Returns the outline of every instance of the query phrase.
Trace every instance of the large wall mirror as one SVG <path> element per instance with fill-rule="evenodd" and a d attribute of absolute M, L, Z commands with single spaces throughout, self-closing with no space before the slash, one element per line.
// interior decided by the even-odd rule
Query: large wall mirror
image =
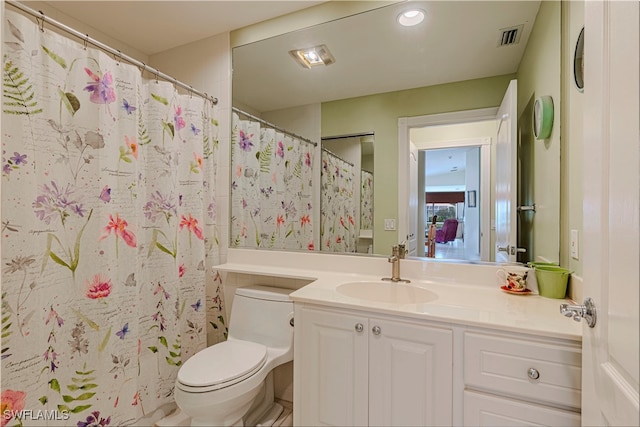
<path fill-rule="evenodd" d="M 496 231 L 496 176 L 500 174 L 495 152 L 501 118 L 495 115 L 512 80 L 517 80 L 516 129 L 512 144 L 517 153 L 517 184 L 508 190 L 517 196 L 510 226 L 517 230 L 517 241 L 512 242 L 518 261 L 559 261 L 560 221 L 560 133 L 558 124 L 547 140 L 535 140 L 532 130 L 532 112 L 536 96 L 551 96 L 555 104 L 555 123 L 560 123 L 561 11 L 559 1 L 433 2 L 326 2 L 303 11 L 309 19 L 303 21 L 316 23 L 331 8 L 349 10 L 349 4 L 358 4 L 359 12 L 293 31 L 287 30 L 286 19 L 268 22 L 269 37 L 234 37 L 232 32 L 234 119 L 244 121 L 250 115 L 281 131 L 270 149 L 267 142 L 253 156 L 258 163 L 238 173 L 257 177 L 261 167 L 260 156 L 270 155 L 282 168 L 282 184 L 269 168 L 271 182 L 278 184 L 280 194 L 299 194 L 295 203 L 278 199 L 276 208 L 256 207 L 263 215 L 248 215 L 243 200 L 232 201 L 231 247 L 243 246 L 239 234 L 254 221 L 273 222 L 267 232 L 252 231 L 260 243 L 246 246 L 292 250 L 324 250 L 326 231 L 321 223 L 323 148 L 336 154 L 344 137 L 369 138 L 370 166 L 361 168 L 372 173 L 371 226 L 360 227 L 361 218 L 343 218 L 346 228 L 352 227 L 353 241 L 344 252 L 389 255 L 391 246 L 407 239 L 409 228 L 423 236 L 433 214 L 458 220 L 459 227 L 453 240 L 442 243 L 437 258 L 463 260 L 495 261 Z M 407 28 L 398 24 L 398 16 L 407 9 L 419 9 L 425 16 L 421 23 Z M 234 125 L 233 140 L 244 137 L 266 133 L 258 126 L 251 130 Z M 416 176 L 406 175 L 408 146 L 415 147 Z M 289 227 L 281 210 L 284 206 L 296 210 L 296 223 Z M 406 186 L 414 201 L 398 206 L 399 192 Z M 296 57 L 319 62 L 323 57 L 328 65 L 304 66 Z M 263 179 L 254 192 L 256 199 L 271 186 Z M 292 247 L 276 246 L 288 232 Z M 304 218 L 307 214 L 316 224 L 306 232 Z M 361 189 L 356 188 L 350 197 L 360 203 Z M 260 25 L 238 31 L 259 34 Z M 316 47 L 316 56 L 295 51 Z M 278 152 L 277 138 L 289 141 Z M 294 157 L 278 160 L 277 153 L 289 153 Z M 290 182 L 298 180 L 301 187 L 291 191 Z M 273 29 L 281 23 L 283 30 L 275 36 Z M 332 138 L 330 149 L 323 142 Z M 424 248 L 423 237 L 417 244 Z M 297 137 L 305 142 L 291 142 Z M 406 129 L 406 138 L 399 134 Z"/>

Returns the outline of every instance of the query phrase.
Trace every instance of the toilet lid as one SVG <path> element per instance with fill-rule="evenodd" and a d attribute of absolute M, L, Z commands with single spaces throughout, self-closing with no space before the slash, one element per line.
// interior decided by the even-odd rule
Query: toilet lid
<path fill-rule="evenodd" d="M 252 342 L 237 340 L 232 340 L 219 343 L 200 351 L 187 360 L 179 371 L 177 380 L 182 384 L 193 387 L 208 387 L 219 384 L 231 382 L 239 378 L 252 374 L 263 366 L 267 357 L 267 351 L 266 346 Z"/>

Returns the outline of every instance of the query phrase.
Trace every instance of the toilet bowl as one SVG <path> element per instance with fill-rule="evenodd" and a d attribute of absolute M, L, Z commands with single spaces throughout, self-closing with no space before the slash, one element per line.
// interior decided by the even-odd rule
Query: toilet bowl
<path fill-rule="evenodd" d="M 236 289 L 231 314 L 227 341 L 216 344 L 200 351 L 187 360 L 178 372 L 175 391 L 175 399 L 180 410 L 190 417 L 191 426 L 237 426 L 263 424 L 263 418 L 272 419 L 281 408 L 273 402 L 273 392 L 272 369 L 293 359 L 293 305 L 288 296 L 292 290 L 262 286 L 252 286 Z"/>

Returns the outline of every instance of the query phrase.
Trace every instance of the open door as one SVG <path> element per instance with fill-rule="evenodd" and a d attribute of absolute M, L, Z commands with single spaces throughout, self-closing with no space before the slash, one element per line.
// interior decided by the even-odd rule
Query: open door
<path fill-rule="evenodd" d="M 495 211 L 496 217 L 496 237 L 495 262 L 516 262 L 517 248 L 517 152 L 517 80 L 512 80 L 509 85 L 495 119 L 498 123 L 496 145 L 496 206 Z"/>
<path fill-rule="evenodd" d="M 638 2 L 612 1 L 589 1 L 585 3 L 584 176 L 584 193 L 583 212 L 584 222 L 583 253 L 584 295 L 592 299 L 597 314 L 594 327 L 583 325 L 582 406 L 582 425 L 640 426 L 639 403 L 639 335 L 640 205 L 640 149 L 639 62 L 640 8 Z"/>
<path fill-rule="evenodd" d="M 412 256 L 417 256 L 417 240 L 418 220 L 417 216 L 418 208 L 418 151 L 416 146 L 410 141 L 409 162 L 409 220 L 406 247 L 407 247 L 407 255 Z"/>

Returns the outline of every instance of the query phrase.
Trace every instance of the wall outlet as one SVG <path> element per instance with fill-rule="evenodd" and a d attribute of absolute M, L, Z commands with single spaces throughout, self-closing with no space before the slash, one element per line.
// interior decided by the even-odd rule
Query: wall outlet
<path fill-rule="evenodd" d="M 579 257 L 579 234 L 578 230 L 571 230 L 570 235 L 570 256 L 578 261 Z"/>
<path fill-rule="evenodd" d="M 396 223 L 395 219 L 384 219 L 384 230 L 387 231 L 395 231 L 396 229 Z"/>

